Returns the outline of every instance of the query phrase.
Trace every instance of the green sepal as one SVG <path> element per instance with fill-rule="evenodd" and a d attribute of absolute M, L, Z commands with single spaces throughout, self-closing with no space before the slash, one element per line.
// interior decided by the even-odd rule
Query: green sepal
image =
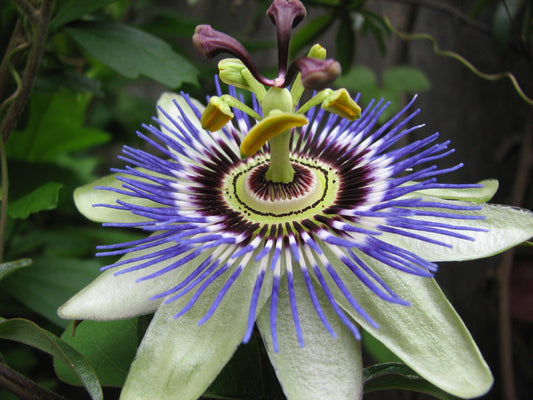
<path fill-rule="evenodd" d="M 120 174 L 112 174 L 99 179 L 91 183 L 78 188 L 74 192 L 74 202 L 80 213 L 92 221 L 114 223 L 124 223 L 148 221 L 148 218 L 134 214 L 128 210 L 123 210 L 101 206 L 95 206 L 95 204 L 105 204 L 115 206 L 120 206 L 117 202 L 117 200 L 143 207 L 162 207 L 160 205 L 144 198 L 135 197 L 124 194 L 120 194 L 109 190 L 95 189 L 95 187 L 108 187 L 114 189 L 123 189 L 123 182 L 117 179 L 118 176 L 127 176 Z M 136 180 L 143 181 L 142 179 L 135 177 Z"/>
<path fill-rule="evenodd" d="M 58 315 L 64 319 L 80 320 L 85 319 L 104 321 L 129 318 L 154 312 L 159 306 L 162 299 L 149 299 L 173 287 L 197 267 L 199 263 L 209 256 L 210 252 L 205 252 L 202 256 L 186 264 L 165 273 L 165 279 L 148 279 L 137 282 L 137 280 L 154 273 L 174 263 L 183 257 L 181 254 L 166 260 L 154 263 L 140 269 L 115 276 L 118 271 L 149 262 L 149 258 L 140 260 L 114 268 L 106 270 L 87 286 L 71 298 L 58 309 Z M 177 244 L 173 242 L 167 242 L 161 245 L 129 253 L 121 258 L 119 262 L 136 257 L 140 257 L 161 251 Z"/>
<path fill-rule="evenodd" d="M 342 280 L 357 299 L 362 309 L 366 311 L 380 328 L 375 328 L 363 317 L 355 311 L 330 280 L 330 286 L 334 291 L 338 303 L 353 319 L 421 376 L 434 385 L 447 392 L 462 398 L 473 398 L 485 394 L 493 384 L 492 374 L 470 334 L 462 321 L 442 292 L 434 279 L 416 276 L 396 270 L 358 252 L 358 255 L 366 265 L 379 275 L 400 298 L 410 302 L 410 306 L 390 303 L 378 297 L 348 270 L 342 262 L 324 247 L 325 253 Z"/>
<path fill-rule="evenodd" d="M 467 201 L 477 203 L 485 203 L 491 200 L 498 190 L 498 180 L 494 179 L 486 179 L 477 183 L 484 186 L 477 188 L 453 189 L 428 189 L 416 191 L 410 193 L 404 197 L 414 198 L 424 196 L 428 196 L 442 199 Z M 417 182 L 411 182 L 407 184 L 414 184 Z"/>

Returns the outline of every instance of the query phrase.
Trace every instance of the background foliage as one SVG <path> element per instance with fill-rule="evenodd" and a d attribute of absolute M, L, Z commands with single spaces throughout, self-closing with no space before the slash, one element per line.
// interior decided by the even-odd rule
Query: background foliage
<path fill-rule="evenodd" d="M 212 91 L 216 62 L 204 62 L 194 55 L 190 41 L 196 23 L 209 23 L 240 38 L 260 62 L 262 70 L 274 69 L 271 55 L 276 42 L 273 31 L 263 17 L 270 0 L 181 1 L 143 0 L 7 0 L 0 3 L 0 113 L 2 138 L 2 215 L 0 223 L 0 348 L 0 399 L 51 399 L 116 398 L 150 317 L 110 322 L 83 322 L 73 335 L 73 323 L 57 318 L 56 308 L 93 279 L 110 259 L 93 258 L 95 245 L 135 240 L 137 233 L 101 228 L 79 216 L 72 203 L 72 190 L 105 174 L 109 167 L 119 165 L 115 158 L 123 144 L 140 145 L 134 133 L 154 112 L 155 100 L 163 90 L 184 90 L 201 99 Z M 378 96 L 392 100 L 391 113 L 403 104 L 409 94 L 420 93 L 426 121 L 455 142 L 457 157 L 469 167 L 457 177 L 466 182 L 491 177 L 501 179 L 500 201 L 533 208 L 533 193 L 530 176 L 533 127 L 532 101 L 532 2 L 525 0 L 438 1 L 434 0 L 304 0 L 310 16 L 295 33 L 290 54 L 298 55 L 319 40 L 342 65 L 344 73 L 337 83 L 355 92 L 361 91 L 363 104 Z M 496 387 L 486 398 L 525 399 L 532 390 L 533 270 L 530 251 L 505 254 L 501 259 L 445 268 L 439 275 L 498 377 Z M 212 398 L 241 399 L 280 399 L 284 398 L 257 335 L 250 344 L 241 347 L 205 396 Z M 367 363 L 390 362 L 366 369 L 365 383 L 368 393 L 391 388 L 408 389 L 446 400 L 452 398 L 426 383 L 387 352 L 378 342 L 366 337 Z M 379 393 L 379 398 L 423 398 L 415 394 Z"/>

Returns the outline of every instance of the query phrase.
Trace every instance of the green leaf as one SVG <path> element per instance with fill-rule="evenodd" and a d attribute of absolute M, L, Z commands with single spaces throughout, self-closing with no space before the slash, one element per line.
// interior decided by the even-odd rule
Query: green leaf
<path fill-rule="evenodd" d="M 306 23 L 303 27 L 297 30 L 297 31 L 291 39 L 290 46 L 290 53 L 292 57 L 307 46 L 311 47 L 319 36 L 327 30 L 334 20 L 334 15 L 330 13 L 326 14 L 323 14 Z"/>
<path fill-rule="evenodd" d="M 389 90 L 396 91 L 400 93 L 417 93 L 429 90 L 430 86 L 430 82 L 424 73 L 417 68 L 406 66 L 399 66 L 397 67 L 392 67 L 386 70 L 383 76 L 383 87 Z"/>
<path fill-rule="evenodd" d="M 429 196 L 442 199 L 467 201 L 477 203 L 485 203 L 491 200 L 497 191 L 499 185 L 497 180 L 493 179 L 486 179 L 477 183 L 484 186 L 483 187 L 477 188 L 455 189 L 429 189 L 412 192 L 405 197 L 414 198 L 424 196 Z M 416 184 L 413 182 L 409 184 Z"/>
<path fill-rule="evenodd" d="M 18 257 L 22 257 L 24 254 L 35 253 L 50 257 L 76 258 L 93 257 L 97 245 L 120 243 L 141 239 L 147 235 L 141 232 L 135 232 L 118 228 L 103 228 L 99 226 L 90 227 L 70 226 L 65 225 L 55 228 L 35 229 L 22 235 L 16 235 L 12 240 L 9 253 L 11 258 Z M 100 258 L 103 263 L 105 259 Z"/>
<path fill-rule="evenodd" d="M 71 323 L 60 338 L 79 352 L 93 368 L 102 386 L 110 386 L 121 387 L 125 381 L 130 365 L 134 358 L 139 343 L 138 332 L 138 318 L 114 321 L 84 321 L 77 326 L 74 333 L 74 323 Z M 74 372 L 63 363 L 55 359 L 54 368 L 58 377 L 62 380 L 72 385 L 81 385 L 79 378 Z"/>
<path fill-rule="evenodd" d="M 443 391 L 425 380 L 409 367 L 401 363 L 387 363 L 374 365 L 364 369 L 364 392 L 367 393 L 383 390 L 396 389 L 401 389 L 423 393 L 442 400 L 458 400 L 459 398 L 451 395 Z"/>
<path fill-rule="evenodd" d="M 365 8 L 362 13 L 357 15 L 362 15 L 363 19 L 362 30 L 362 34 L 364 35 L 370 32 L 375 38 L 378 43 L 381 53 L 384 56 L 386 53 L 386 39 L 391 33 L 387 23 L 382 15 L 372 12 Z"/>
<path fill-rule="evenodd" d="M 58 0 L 55 14 L 50 24 L 50 30 L 54 30 L 63 25 L 80 18 L 97 10 L 117 1 L 118 0 L 93 0 L 89 1 L 85 0 Z"/>
<path fill-rule="evenodd" d="M 336 60 L 340 63 L 343 70 L 348 70 L 352 65 L 355 53 L 356 41 L 355 31 L 353 27 L 353 22 L 350 13 L 343 13 L 341 17 L 335 40 L 336 50 Z"/>
<path fill-rule="evenodd" d="M 478 17 L 479 13 L 491 3 L 492 3 L 496 0 L 477 0 L 474 5 L 471 6 L 468 12 L 468 16 L 471 18 L 475 18 Z"/>
<path fill-rule="evenodd" d="M 499 2 L 499 3 L 494 15 L 493 20 L 492 32 L 497 45 L 500 49 L 504 49 L 509 41 L 513 22 L 524 2 L 524 0 L 507 0 Z"/>
<path fill-rule="evenodd" d="M 8 206 L 8 216 L 15 219 L 27 219 L 30 215 L 41 211 L 54 209 L 57 208 L 59 192 L 63 185 L 56 182 L 48 182 L 23 197 L 9 203 Z"/>
<path fill-rule="evenodd" d="M 32 99 L 30 105 L 30 118 L 27 126 L 23 131 L 12 134 L 7 144 L 7 153 L 10 158 L 24 161 L 37 162 L 53 162 L 60 154 L 79 150 L 107 142 L 110 138 L 109 134 L 95 129 L 83 127 L 86 112 L 91 96 L 86 94 L 78 94 L 62 89 L 52 95 L 48 95 L 41 93 L 32 93 Z"/>
<path fill-rule="evenodd" d="M 144 75 L 172 88 L 176 88 L 185 83 L 197 84 L 197 72 L 193 65 L 171 48 L 166 42 L 139 29 L 113 22 L 89 22 L 64 29 L 68 34 L 91 55 L 117 72 L 129 78 L 134 79 Z"/>
<path fill-rule="evenodd" d="M 189 39 L 193 36 L 196 26 L 200 24 L 199 21 L 192 19 L 191 15 L 185 15 L 184 13 L 172 10 L 172 9 L 163 7 L 151 6 L 148 11 L 150 16 L 149 20 L 141 25 L 143 30 L 159 36 L 164 35 L 175 37 L 176 36 L 184 37 Z M 245 47 L 250 50 L 246 45 Z"/>
<path fill-rule="evenodd" d="M 13 319 L 7 320 L 0 318 L 0 338 L 23 343 L 41 350 L 51 355 L 58 360 L 62 362 L 75 371 L 76 374 L 82 382 L 93 400 L 103 400 L 103 394 L 97 377 L 94 371 L 88 362 L 75 350 L 69 345 L 51 333 L 41 328 L 32 322 L 24 319 Z"/>
<path fill-rule="evenodd" d="M 57 308 L 98 275 L 101 262 L 94 260 L 84 260 L 49 257 L 36 257 L 31 268 L 21 269 L 10 275 L 1 282 L 2 291 L 6 292 L 31 309 L 44 316 L 59 326 L 66 327 L 69 322 L 61 319 L 57 316 Z"/>
<path fill-rule="evenodd" d="M 73 69 L 63 69 L 61 70 L 47 71 L 40 73 L 38 77 L 36 77 L 35 88 L 41 91 L 51 92 L 56 91 L 59 86 L 76 93 L 87 93 L 102 97 L 104 96 L 101 82 Z"/>
<path fill-rule="evenodd" d="M 25 258 L 25 259 L 16 260 L 16 261 L 5 262 L 0 264 L 0 280 L 1 280 L 9 274 L 21 268 L 27 267 L 27 266 L 31 265 L 33 261 L 29 258 Z"/>
<path fill-rule="evenodd" d="M 353 92 L 360 92 L 370 98 L 376 97 L 378 89 L 376 76 L 372 69 L 362 66 L 358 66 L 352 68 L 342 75 L 334 82 L 337 87 L 343 87 Z"/>

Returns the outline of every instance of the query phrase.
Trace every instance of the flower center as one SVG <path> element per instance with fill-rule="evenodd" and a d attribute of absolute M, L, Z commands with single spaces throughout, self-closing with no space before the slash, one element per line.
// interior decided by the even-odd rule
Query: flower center
<path fill-rule="evenodd" d="M 312 164 L 304 159 L 293 160 L 294 176 L 292 182 L 275 182 L 268 179 L 267 174 L 269 166 L 269 161 L 267 157 L 255 157 L 253 161 L 229 173 L 224 180 L 223 189 L 228 206 L 235 211 L 246 215 L 247 219 L 264 223 L 280 223 L 310 218 L 333 204 L 336 198 L 339 187 L 336 170 L 322 165 Z"/>

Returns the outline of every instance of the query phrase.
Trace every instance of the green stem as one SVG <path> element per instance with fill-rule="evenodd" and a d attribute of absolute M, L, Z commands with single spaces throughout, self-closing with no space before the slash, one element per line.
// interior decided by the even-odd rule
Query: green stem
<path fill-rule="evenodd" d="M 237 99 L 229 95 L 222 95 L 221 100 L 229 106 L 238 109 L 253 118 L 257 120 L 261 120 L 261 116 L 258 114 L 252 109 Z"/>
<path fill-rule="evenodd" d="M 22 400 L 65 400 L 65 398 L 40 386 L 26 377 L 11 369 L 5 364 L 0 361 L 0 386 L 5 388 Z"/>
<path fill-rule="evenodd" d="M 32 44 L 29 52 L 25 69 L 22 78 L 20 92 L 11 104 L 2 122 L 0 129 L 2 137 L 5 143 L 15 127 L 23 111 L 30 94 L 40 64 L 40 60 L 45 48 L 45 43 L 47 35 L 50 18 L 53 8 L 54 0 L 43 0 L 39 11 L 37 11 L 38 20 L 33 26 Z"/>
<path fill-rule="evenodd" d="M 5 146 L 4 142 L 0 138 L 0 155 L 1 177 L 1 193 L 0 216 L 0 263 L 3 262 L 4 256 L 4 252 L 5 232 L 7 217 L 8 193 L 8 188 L 9 184 L 8 179 L 8 172 L 7 159 L 5 150 Z"/>
<path fill-rule="evenodd" d="M 320 104 L 326 100 L 333 92 L 333 90 L 328 88 L 323 90 L 319 92 L 299 108 L 297 112 L 300 114 L 304 114 L 306 112 L 311 108 Z"/>

